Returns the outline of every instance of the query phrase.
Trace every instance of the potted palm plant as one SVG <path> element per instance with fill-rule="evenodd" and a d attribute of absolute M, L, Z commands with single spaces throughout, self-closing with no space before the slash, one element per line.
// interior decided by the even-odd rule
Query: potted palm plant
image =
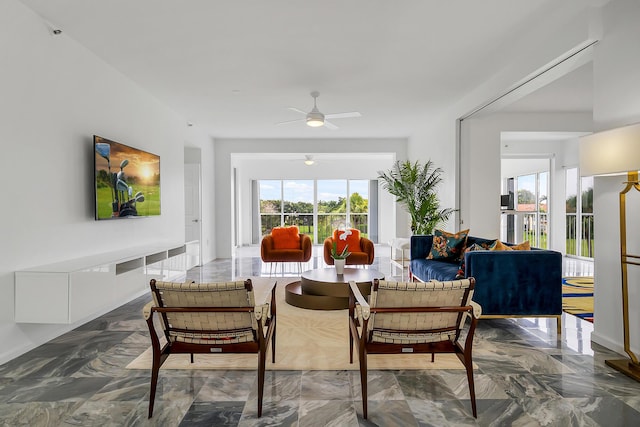
<path fill-rule="evenodd" d="M 337 242 L 334 241 L 331 252 L 331 256 L 333 259 L 337 274 L 344 274 L 344 267 L 346 262 L 346 258 L 351 254 L 348 250 L 348 243 L 341 252 L 338 252 L 337 247 Z"/>
<path fill-rule="evenodd" d="M 417 161 L 413 163 L 407 160 L 403 162 L 397 160 L 392 169 L 386 172 L 378 171 L 379 177 L 383 182 L 383 188 L 396 197 L 396 201 L 402 204 L 409 213 L 411 220 L 411 234 L 432 234 L 435 227 L 440 223 L 446 221 L 455 210 L 447 208 L 441 210 L 439 200 L 435 189 L 442 180 L 442 169 L 434 166 L 431 160 L 422 165 Z"/>

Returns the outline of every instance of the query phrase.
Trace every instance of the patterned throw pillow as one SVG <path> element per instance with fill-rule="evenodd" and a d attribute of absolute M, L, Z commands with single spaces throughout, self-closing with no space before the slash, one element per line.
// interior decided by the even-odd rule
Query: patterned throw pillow
<path fill-rule="evenodd" d="M 348 244 L 348 252 L 362 252 L 360 245 L 360 233 L 358 229 L 350 228 L 346 230 L 334 230 L 333 235 L 333 239 L 336 244 L 338 253 L 341 253 Z M 344 236 L 345 232 L 348 235 Z"/>
<path fill-rule="evenodd" d="M 466 277 L 465 274 L 466 265 L 465 264 L 465 259 L 464 254 L 468 252 L 475 251 L 485 251 L 488 249 L 476 243 L 474 243 L 474 244 L 464 250 L 459 269 L 456 275 L 455 279 L 462 279 Z"/>
<path fill-rule="evenodd" d="M 462 257 L 469 231 L 469 229 L 460 231 L 456 233 L 450 233 L 436 229 L 433 236 L 433 241 L 431 250 L 426 259 L 435 259 L 457 261 Z"/>

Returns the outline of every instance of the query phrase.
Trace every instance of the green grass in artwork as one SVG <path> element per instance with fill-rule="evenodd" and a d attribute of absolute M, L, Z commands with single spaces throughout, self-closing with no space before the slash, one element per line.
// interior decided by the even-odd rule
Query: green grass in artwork
<path fill-rule="evenodd" d="M 139 216 L 155 216 L 160 215 L 161 208 L 160 199 L 160 185 L 135 185 L 134 194 L 139 191 L 144 195 L 145 201 L 136 203 L 136 207 Z M 112 204 L 113 196 L 112 189 L 109 187 L 103 186 L 97 189 L 97 217 L 101 219 L 112 218 Z"/>

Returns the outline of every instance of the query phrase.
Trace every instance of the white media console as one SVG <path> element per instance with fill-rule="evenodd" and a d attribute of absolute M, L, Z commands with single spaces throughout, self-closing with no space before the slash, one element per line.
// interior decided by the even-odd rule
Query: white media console
<path fill-rule="evenodd" d="M 189 255 L 198 243 L 190 242 L 186 244 L 168 245 L 158 245 L 125 249 L 121 251 L 86 257 L 15 272 L 15 323 L 26 323 L 69 324 L 92 319 L 128 301 L 149 291 L 149 280 L 153 278 L 168 281 L 183 277 L 192 264 L 193 257 Z"/>

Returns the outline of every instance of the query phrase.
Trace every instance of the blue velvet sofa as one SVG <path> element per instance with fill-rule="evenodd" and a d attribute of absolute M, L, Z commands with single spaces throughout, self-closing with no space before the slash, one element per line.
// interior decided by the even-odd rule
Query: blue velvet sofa
<path fill-rule="evenodd" d="M 465 253 L 465 277 L 475 277 L 476 283 L 473 299 L 482 306 L 482 317 L 557 317 L 559 333 L 560 329 L 560 317 L 562 313 L 562 255 L 555 251 L 533 248 L 528 251 L 473 251 Z M 426 259 L 431 249 L 433 239 L 433 235 L 415 235 L 411 237 L 410 274 L 413 280 L 425 281 L 434 280 L 454 280 L 460 267 L 460 262 L 453 262 Z M 494 241 L 468 235 L 467 247 L 475 244 L 489 244 Z"/>

